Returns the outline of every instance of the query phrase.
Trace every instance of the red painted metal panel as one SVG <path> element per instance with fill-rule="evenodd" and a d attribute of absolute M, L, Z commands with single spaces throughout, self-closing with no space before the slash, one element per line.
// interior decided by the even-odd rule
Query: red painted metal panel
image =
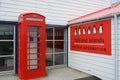
<path fill-rule="evenodd" d="M 24 13 L 26 14 L 21 14 L 19 17 L 18 22 L 19 20 L 19 63 L 18 70 L 19 68 L 18 73 L 19 77 L 23 80 L 27 80 L 33 78 L 44 77 L 46 74 L 46 64 L 45 60 L 46 56 L 45 57 L 46 45 L 45 38 L 46 34 L 45 32 L 46 28 L 45 23 L 45 17 L 39 14 L 35 13 Z"/>
<path fill-rule="evenodd" d="M 75 25 L 70 27 L 70 49 L 74 51 L 79 51 L 92 53 L 101 54 L 107 55 L 111 55 L 111 19 L 106 19 L 108 20 L 102 20 L 94 22 L 91 22 L 83 24 Z"/>

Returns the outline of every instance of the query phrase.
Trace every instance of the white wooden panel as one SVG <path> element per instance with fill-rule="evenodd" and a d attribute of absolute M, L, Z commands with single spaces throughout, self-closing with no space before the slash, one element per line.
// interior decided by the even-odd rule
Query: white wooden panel
<path fill-rule="evenodd" d="M 112 28 L 116 25 L 114 25 L 114 21 L 112 21 L 111 24 L 111 29 L 113 29 L 111 32 L 111 37 L 112 41 L 111 42 L 112 46 L 111 47 L 112 54 L 111 56 L 105 55 L 96 54 L 92 53 L 85 52 L 71 51 L 70 48 L 70 27 L 69 30 L 69 34 L 68 32 L 69 36 L 69 40 L 68 38 L 69 42 L 68 61 L 69 67 L 71 67 L 77 69 L 81 71 L 88 72 L 86 73 L 92 74 L 102 79 L 103 80 L 114 80 L 115 78 L 115 73 L 114 75 L 115 71 L 115 38 L 114 34 L 115 36 L 115 31 L 112 31 L 116 29 Z M 113 18 L 112 20 L 114 20 Z"/>
<path fill-rule="evenodd" d="M 110 0 L 98 1 L 100 0 L 1 0 L 0 3 L 0 20 L 5 21 L 9 20 L 10 21 L 17 21 L 18 16 L 20 13 L 31 12 L 37 12 L 42 14 L 45 15 L 47 20 L 46 19 L 47 24 L 51 24 L 66 25 L 68 20 L 84 15 L 97 10 L 101 9 L 110 5 Z"/>
<path fill-rule="evenodd" d="M 118 53 L 119 51 L 118 55 L 119 53 L 119 61 L 118 59 L 119 63 L 119 75 L 118 73 L 119 77 L 119 80 L 120 80 L 120 27 L 119 29 L 120 25 L 120 15 L 118 18 L 118 29 L 119 27 L 118 34 L 118 40 L 119 38 L 118 43 L 118 48 L 119 46 L 118 50 L 119 48 Z"/>
<path fill-rule="evenodd" d="M 70 57 L 71 58 L 71 60 L 75 58 L 76 61 L 79 61 L 81 63 L 82 60 L 82 63 L 90 63 L 93 64 L 93 66 L 96 65 L 98 66 L 101 67 L 101 68 L 104 67 L 104 68 L 108 68 L 108 69 L 115 69 L 113 68 L 115 66 L 113 65 L 114 64 L 112 59 L 105 59 L 106 58 L 92 57 L 92 56 L 89 56 L 89 57 L 84 55 L 79 55 L 80 53 L 77 53 L 75 54 L 75 53 L 69 53 L 73 55 L 68 55 L 73 57 Z M 81 56 L 79 59 L 74 57 Z M 101 59 L 103 60 L 101 61 Z M 86 54 L 86 53 L 83 53 Z M 76 54 L 77 54 L 77 55 Z M 99 58 L 99 59 L 98 58 Z"/>
<path fill-rule="evenodd" d="M 15 0 L 3 0 L 1 1 L 0 2 L 0 20 L 3 21 L 17 21 L 18 19 L 19 14 L 27 12 L 37 12 L 42 14 L 46 16 L 46 9 L 45 11 L 46 7 L 46 3 L 44 2 L 41 1 L 43 0 L 39 1 L 32 0 L 28 1 L 30 0 L 19 0 L 21 1 Z"/>
<path fill-rule="evenodd" d="M 77 63 L 77 66 L 76 63 L 72 63 L 74 64 L 70 65 L 71 67 L 84 72 L 88 73 L 92 75 L 94 75 L 100 78 L 102 78 L 102 80 L 114 80 L 114 76 L 109 76 L 112 75 L 114 74 L 107 74 L 99 69 L 96 69 L 94 66 L 93 68 L 89 65 L 89 67 L 87 67 L 88 65 L 82 65 Z M 91 69 L 92 69 L 92 70 L 91 71 Z"/>
<path fill-rule="evenodd" d="M 84 15 L 91 12 L 95 11 L 102 8 L 99 7 L 102 7 L 103 9 L 103 5 L 107 3 L 102 4 L 104 3 L 101 3 L 104 1 L 94 3 L 93 1 L 77 0 L 78 1 L 74 0 L 75 1 L 71 0 L 57 0 L 59 1 L 55 0 L 50 0 L 49 3 L 51 4 L 48 5 L 49 7 L 48 13 L 49 11 L 48 16 L 50 13 L 51 17 L 53 14 L 53 16 L 58 14 L 59 17 L 61 15 L 63 16 L 60 18 L 64 18 L 64 16 L 67 20 L 78 17 L 79 16 Z M 69 15 L 69 18 L 66 18 L 66 15 Z M 52 17 L 52 19 L 57 19 L 54 17 Z M 70 16 L 70 15 L 74 15 L 75 16 Z M 108 0 L 107 2 L 109 2 Z M 94 4 L 94 8 L 93 6 Z M 63 11 L 63 15 L 62 13 Z M 56 12 L 57 14 L 55 14 Z M 50 17 L 49 19 L 51 19 Z"/>
<path fill-rule="evenodd" d="M 89 64 L 85 62 L 80 61 L 82 62 L 80 63 L 79 61 L 79 63 L 75 61 L 70 61 L 74 64 L 72 65 L 78 66 L 82 67 L 81 66 L 85 67 L 84 70 L 86 67 L 86 70 L 92 73 L 98 74 L 101 75 L 105 75 L 106 77 L 115 77 L 113 76 L 109 76 L 109 75 L 114 75 L 113 71 L 114 73 L 114 69 L 107 68 L 99 66 L 97 66 L 94 64 Z M 100 74 L 98 73 L 102 73 L 104 74 Z M 108 75 L 106 75 L 106 74 L 110 74 Z M 85 60 L 84 59 L 84 61 L 85 61 Z M 76 64 L 77 64 L 78 65 L 76 65 Z M 87 68 L 87 66 L 88 66 L 88 67 Z"/>

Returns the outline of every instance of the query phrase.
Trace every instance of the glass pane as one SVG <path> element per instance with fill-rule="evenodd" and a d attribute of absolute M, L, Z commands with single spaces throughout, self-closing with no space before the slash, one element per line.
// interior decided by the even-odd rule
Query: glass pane
<path fill-rule="evenodd" d="M 31 37 L 34 36 L 39 36 L 37 37 L 41 36 L 41 32 L 29 32 L 29 34 Z"/>
<path fill-rule="evenodd" d="M 29 49 L 29 52 L 32 53 L 37 53 L 39 51 L 36 49 Z"/>
<path fill-rule="evenodd" d="M 37 49 L 37 44 L 35 43 L 29 43 L 28 45 L 29 47 L 27 48 L 35 48 L 36 47 Z"/>
<path fill-rule="evenodd" d="M 0 40 L 6 40 L 7 39 L 12 40 L 13 39 L 14 27 L 13 26 L 15 25 L 4 25 L 0 24 Z"/>
<path fill-rule="evenodd" d="M 33 41 L 28 42 L 27 46 L 29 47 L 27 48 L 38 48 L 39 46 L 39 49 L 42 45 L 42 41 L 37 41 L 36 43 L 34 39 Z"/>
<path fill-rule="evenodd" d="M 55 40 L 64 40 L 64 28 L 55 28 Z"/>
<path fill-rule="evenodd" d="M 47 41 L 46 52 L 47 53 L 53 53 L 53 41 Z"/>
<path fill-rule="evenodd" d="M 28 60 L 28 64 L 27 62 L 28 68 L 28 69 L 33 70 L 40 68 L 41 66 L 38 65 L 41 64 L 41 55 L 40 57 L 41 52 L 41 48 L 42 42 L 40 41 L 42 41 L 40 37 L 41 37 L 42 33 L 41 35 L 40 29 L 42 28 L 35 26 L 31 26 L 29 27 L 28 38 L 28 42 L 27 47 L 28 45 L 28 58 L 27 56 Z"/>
<path fill-rule="evenodd" d="M 13 70 L 13 63 L 14 65 L 13 57 L 0 57 L 0 71 L 4 71 Z"/>
<path fill-rule="evenodd" d="M 30 69 L 30 70 L 37 69 L 38 69 L 38 59 L 37 61 L 38 56 L 36 55 L 30 55 L 30 63 L 29 61 L 30 67 L 29 65 Z M 34 59 L 35 59 L 35 60 L 34 61 Z"/>
<path fill-rule="evenodd" d="M 64 52 L 64 41 L 55 41 L 55 52 Z"/>
<path fill-rule="evenodd" d="M 39 65 L 38 61 L 38 57 L 39 58 L 37 53 L 32 54 L 28 55 L 28 59 L 29 59 L 27 64 L 29 65 L 28 69 L 33 70 L 34 69 L 38 69 L 38 63 Z"/>
<path fill-rule="evenodd" d="M 38 69 L 38 66 L 30 66 L 30 70 L 34 70 Z"/>
<path fill-rule="evenodd" d="M 48 28 L 46 31 L 46 36 L 47 38 L 45 39 L 49 40 L 53 40 L 53 28 Z"/>
<path fill-rule="evenodd" d="M 30 36 L 37 36 L 38 32 L 30 32 Z"/>
<path fill-rule="evenodd" d="M 53 66 L 53 54 L 47 54 L 46 57 L 46 65 L 49 66 Z"/>
<path fill-rule="evenodd" d="M 55 65 L 65 64 L 64 63 L 64 54 L 63 53 L 61 54 L 55 54 Z"/>
<path fill-rule="evenodd" d="M 38 31 L 36 30 L 41 30 L 41 27 L 35 26 L 30 26 L 29 29 L 30 30 L 34 31 L 34 30 Z"/>
<path fill-rule="evenodd" d="M 30 60 L 31 59 L 37 59 L 38 57 L 37 52 L 35 55 L 35 53 L 31 55 L 29 55 Z"/>
<path fill-rule="evenodd" d="M 0 43 L 0 55 L 12 55 L 13 53 L 13 42 L 7 42 L 3 41 L 1 42 Z"/>

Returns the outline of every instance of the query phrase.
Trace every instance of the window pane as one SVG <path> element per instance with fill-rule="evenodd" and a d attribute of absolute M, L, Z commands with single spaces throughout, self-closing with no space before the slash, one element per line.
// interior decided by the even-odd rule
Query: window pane
<path fill-rule="evenodd" d="M 0 55 L 12 55 L 13 53 L 13 42 L 7 42 L 3 41 L 1 42 L 0 43 Z"/>
<path fill-rule="evenodd" d="M 32 30 L 38 31 L 36 30 L 41 30 L 41 27 L 35 26 L 31 26 L 30 25 L 29 30 L 31 30 L 34 31 Z"/>
<path fill-rule="evenodd" d="M 55 28 L 55 40 L 64 40 L 64 28 Z"/>
<path fill-rule="evenodd" d="M 42 35 L 40 29 L 42 28 L 38 26 L 31 26 L 29 27 L 28 38 L 28 45 L 27 43 L 28 49 L 28 58 L 27 56 L 28 61 L 27 66 L 28 64 L 28 69 L 33 70 L 37 70 L 35 69 L 41 68 L 41 65 L 38 64 L 41 64 L 41 58 L 42 60 L 41 56 L 43 56 L 39 54 L 41 54 L 41 48 L 42 42 L 41 37 Z"/>
<path fill-rule="evenodd" d="M 46 57 L 46 62 L 47 66 L 53 66 L 53 54 L 47 54 Z"/>
<path fill-rule="evenodd" d="M 55 54 L 55 65 L 57 65 L 64 64 L 64 54 Z"/>
<path fill-rule="evenodd" d="M 48 28 L 46 31 L 46 36 L 47 38 L 45 39 L 49 40 L 53 40 L 53 28 Z"/>
<path fill-rule="evenodd" d="M 53 53 L 53 41 L 47 41 L 46 52 L 47 53 Z"/>
<path fill-rule="evenodd" d="M 55 41 L 55 52 L 64 52 L 64 41 Z"/>
<path fill-rule="evenodd" d="M 30 70 L 34 70 L 38 69 L 38 66 L 30 66 L 29 70 L 30 68 Z"/>
<path fill-rule="evenodd" d="M 13 57 L 0 57 L 0 71 L 4 71 L 13 70 L 13 64 L 14 60 L 13 62 Z"/>
<path fill-rule="evenodd" d="M 0 40 L 6 40 L 7 39 L 12 40 L 13 38 L 14 29 L 13 25 L 2 25 L 1 23 L 0 28 Z"/>

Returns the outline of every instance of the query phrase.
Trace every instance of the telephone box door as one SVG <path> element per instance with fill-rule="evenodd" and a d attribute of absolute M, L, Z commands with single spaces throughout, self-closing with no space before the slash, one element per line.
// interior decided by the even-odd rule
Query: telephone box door
<path fill-rule="evenodd" d="M 46 46 L 45 41 L 45 17 L 39 14 L 33 13 L 27 13 L 25 14 L 21 14 L 19 17 L 19 69 L 18 76 L 19 74 L 20 78 L 25 79 L 36 78 L 45 76 L 46 72 L 45 67 L 46 67 L 45 62 L 46 59 L 45 54 L 46 49 L 45 44 Z"/>

